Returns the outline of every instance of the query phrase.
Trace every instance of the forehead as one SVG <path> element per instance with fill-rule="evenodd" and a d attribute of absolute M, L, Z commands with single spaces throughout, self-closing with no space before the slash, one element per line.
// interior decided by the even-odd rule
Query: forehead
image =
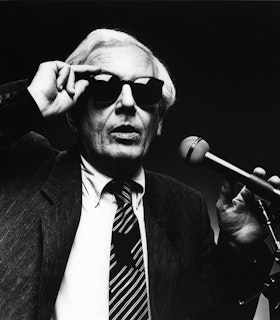
<path fill-rule="evenodd" d="M 141 77 L 150 76 L 156 76 L 152 61 L 148 54 L 141 49 L 135 46 L 120 46 L 118 47 L 102 47 L 97 49 L 93 52 L 89 58 L 89 63 L 99 67 L 103 70 L 117 75 L 121 78 L 126 80 L 130 80 Z"/>

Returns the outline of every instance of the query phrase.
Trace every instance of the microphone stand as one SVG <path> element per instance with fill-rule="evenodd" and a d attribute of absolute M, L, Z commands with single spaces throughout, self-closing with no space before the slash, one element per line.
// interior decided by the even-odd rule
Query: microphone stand
<path fill-rule="evenodd" d="M 280 272 L 277 272 L 268 277 L 268 279 L 263 283 L 262 288 L 251 297 L 245 300 L 239 301 L 239 305 L 244 305 L 250 302 L 256 298 L 262 293 L 269 301 L 273 309 L 278 309 L 280 305 Z M 273 241 L 273 245 L 272 245 L 274 261 L 280 266 L 280 242 L 277 237 L 274 231 L 272 226 L 272 222 L 265 208 L 265 204 L 262 200 L 258 200 L 259 209 L 262 214 L 265 221 L 265 225 Z"/>

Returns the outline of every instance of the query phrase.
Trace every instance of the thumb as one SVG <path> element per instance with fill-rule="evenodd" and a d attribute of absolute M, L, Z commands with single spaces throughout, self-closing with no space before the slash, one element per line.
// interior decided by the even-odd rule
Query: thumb
<path fill-rule="evenodd" d="M 235 198 L 237 198 L 244 201 L 249 204 L 255 201 L 255 198 L 253 193 L 245 186 L 241 189 L 241 190 L 237 197 Z"/>
<path fill-rule="evenodd" d="M 231 181 L 225 178 L 224 179 L 221 188 L 219 198 L 217 205 L 218 206 L 230 205 L 232 204 L 232 200 L 234 196 L 234 183 Z"/>

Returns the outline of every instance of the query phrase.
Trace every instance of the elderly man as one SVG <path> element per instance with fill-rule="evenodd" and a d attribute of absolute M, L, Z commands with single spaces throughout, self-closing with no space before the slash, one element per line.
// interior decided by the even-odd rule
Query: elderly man
<path fill-rule="evenodd" d="M 149 49 L 128 34 L 114 30 L 101 29 L 91 32 L 65 62 L 54 61 L 41 64 L 35 77 L 28 86 L 19 82 L 3 86 L 1 92 L 5 99 L 0 106 L 1 162 L 0 177 L 0 222 L 0 319 L 78 320 L 129 319 L 176 320 L 183 319 L 252 319 L 257 301 L 240 308 L 237 302 L 255 292 L 269 271 L 272 259 L 263 242 L 265 232 L 255 216 L 253 196 L 246 188 L 233 200 L 233 186 L 225 180 L 217 207 L 221 229 L 218 245 L 214 241 L 205 203 L 199 192 L 169 177 L 144 170 L 141 164 L 154 137 L 161 134 L 163 117 L 166 111 L 175 101 L 175 89 L 167 70 Z M 67 113 L 68 122 L 76 137 L 77 145 L 67 151 L 59 152 L 51 147 L 46 139 L 30 131 L 43 120 Z M 275 186 L 279 186 L 279 179 L 273 176 L 270 180 Z M 264 177 L 263 169 L 256 169 L 255 173 Z"/>

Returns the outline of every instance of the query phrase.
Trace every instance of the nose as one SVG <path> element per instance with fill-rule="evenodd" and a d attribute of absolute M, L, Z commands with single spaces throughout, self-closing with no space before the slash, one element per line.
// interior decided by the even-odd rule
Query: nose
<path fill-rule="evenodd" d="M 135 103 L 136 105 L 133 95 L 132 90 L 129 84 L 124 84 L 122 88 L 121 95 L 120 93 L 119 100 L 119 105 L 123 107 L 135 107 Z"/>

